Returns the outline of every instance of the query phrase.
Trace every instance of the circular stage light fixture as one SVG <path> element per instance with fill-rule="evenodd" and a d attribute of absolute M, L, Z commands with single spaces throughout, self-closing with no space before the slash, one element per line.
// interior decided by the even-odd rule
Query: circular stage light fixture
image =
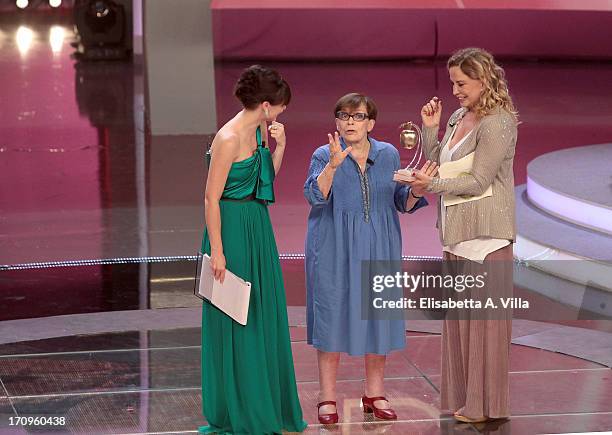
<path fill-rule="evenodd" d="M 21 9 L 24 9 L 28 7 L 29 3 L 29 1 L 27 0 L 16 0 L 16 6 Z"/>
<path fill-rule="evenodd" d="M 91 7 L 92 12 L 94 12 L 96 17 L 99 18 L 104 18 L 108 16 L 111 12 L 109 4 L 102 0 L 98 0 L 100 1 L 95 1 Z"/>
<path fill-rule="evenodd" d="M 61 6 L 62 2 L 62 0 L 49 0 L 49 3 L 50 7 L 55 8 L 57 8 Z"/>
<path fill-rule="evenodd" d="M 74 7 L 74 16 L 79 42 L 78 55 L 85 59 L 96 60 L 122 59 L 129 57 L 130 53 L 127 42 L 129 35 L 126 22 L 126 12 L 124 6 L 112 0 L 77 0 Z"/>

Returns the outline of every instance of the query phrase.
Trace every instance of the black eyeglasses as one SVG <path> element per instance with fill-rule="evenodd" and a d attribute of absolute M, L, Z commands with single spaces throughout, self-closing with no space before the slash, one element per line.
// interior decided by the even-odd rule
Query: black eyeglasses
<path fill-rule="evenodd" d="M 352 117 L 354 121 L 359 122 L 363 121 L 369 118 L 368 114 L 366 113 L 359 112 L 352 114 L 346 113 L 348 112 L 339 111 L 337 112 L 336 113 L 336 118 L 339 119 L 343 121 L 347 121 Z"/>

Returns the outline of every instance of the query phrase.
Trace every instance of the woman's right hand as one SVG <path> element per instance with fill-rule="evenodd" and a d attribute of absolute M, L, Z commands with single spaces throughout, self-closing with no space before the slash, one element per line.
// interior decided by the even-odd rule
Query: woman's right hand
<path fill-rule="evenodd" d="M 442 111 L 442 102 L 437 97 L 433 97 L 431 100 L 422 107 L 421 114 L 423 126 L 430 128 L 433 127 L 438 127 L 440 123 Z"/>
<path fill-rule="evenodd" d="M 226 262 L 225 257 L 222 251 L 220 252 L 216 252 L 212 251 L 211 254 L 211 265 L 213 273 L 215 279 L 220 281 L 222 283 L 224 282 L 226 267 Z"/>
<path fill-rule="evenodd" d="M 342 162 L 346 159 L 347 155 L 352 151 L 352 146 L 349 146 L 343 151 L 341 147 L 340 140 L 338 132 L 335 132 L 335 135 L 328 134 L 329 145 L 330 155 L 330 159 L 329 163 L 332 169 L 338 168 Z"/>

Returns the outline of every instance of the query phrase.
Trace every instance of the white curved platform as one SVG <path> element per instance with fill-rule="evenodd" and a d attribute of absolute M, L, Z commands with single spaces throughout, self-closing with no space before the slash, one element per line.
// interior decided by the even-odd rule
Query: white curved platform
<path fill-rule="evenodd" d="M 557 151 L 542 155 L 530 162 L 527 168 L 527 194 L 529 202 L 547 213 L 565 221 L 594 230 L 612 235 L 612 144 L 604 144 L 579 147 Z"/>
<path fill-rule="evenodd" d="M 527 197 L 525 184 L 515 188 L 518 232 L 514 251 L 515 257 L 533 267 L 555 276 L 571 281 L 577 284 L 612 292 L 612 236 L 575 225 L 552 216 L 535 207 Z"/>

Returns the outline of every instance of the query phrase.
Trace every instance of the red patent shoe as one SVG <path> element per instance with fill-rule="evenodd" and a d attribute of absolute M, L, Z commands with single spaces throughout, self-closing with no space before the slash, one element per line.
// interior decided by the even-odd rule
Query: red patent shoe
<path fill-rule="evenodd" d="M 335 424 L 339 422 L 339 417 L 337 411 L 337 406 L 336 408 L 336 412 L 327 414 L 318 414 L 318 420 L 321 424 L 328 425 Z M 324 401 L 317 404 L 317 411 L 323 406 L 328 405 L 332 405 L 336 406 L 336 401 Z"/>
<path fill-rule="evenodd" d="M 396 420 L 397 416 L 394 410 L 390 408 L 388 409 L 382 409 L 375 406 L 374 403 L 375 401 L 382 400 L 387 401 L 387 399 L 382 396 L 369 398 L 364 395 L 362 398 L 362 402 L 363 408 L 364 413 L 372 413 L 373 411 L 375 417 L 382 420 Z"/>

